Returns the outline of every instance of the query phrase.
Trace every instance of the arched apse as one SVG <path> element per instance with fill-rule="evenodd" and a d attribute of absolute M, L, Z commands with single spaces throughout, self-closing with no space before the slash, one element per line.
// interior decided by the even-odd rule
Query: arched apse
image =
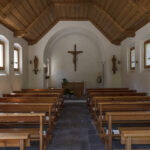
<path fill-rule="evenodd" d="M 70 28 L 65 28 L 58 31 L 49 39 L 45 48 L 44 54 L 44 58 L 43 58 L 45 65 L 46 63 L 47 57 L 50 61 L 50 87 L 57 87 L 55 88 L 61 87 L 61 79 L 66 77 L 69 81 L 74 82 L 79 82 L 84 81 L 86 87 L 92 87 L 101 86 L 95 82 L 99 72 L 102 73 L 102 64 L 105 60 L 105 52 L 104 54 L 105 47 L 98 36 L 93 32 L 89 29 L 81 27 L 68 27 Z M 74 68 L 72 60 L 74 56 L 72 56 L 66 52 L 74 49 L 74 44 L 77 44 L 77 50 L 82 50 L 84 54 L 80 54 L 78 57 L 77 68 L 77 72 L 74 72 Z"/>

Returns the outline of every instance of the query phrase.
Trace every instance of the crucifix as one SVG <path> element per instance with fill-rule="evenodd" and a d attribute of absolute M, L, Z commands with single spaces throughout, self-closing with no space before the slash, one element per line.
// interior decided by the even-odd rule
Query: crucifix
<path fill-rule="evenodd" d="M 77 55 L 81 53 L 83 53 L 83 51 L 77 51 L 76 47 L 76 43 L 74 46 L 74 51 L 68 51 L 69 54 L 70 52 L 73 56 L 74 70 L 76 73 L 77 65 Z"/>

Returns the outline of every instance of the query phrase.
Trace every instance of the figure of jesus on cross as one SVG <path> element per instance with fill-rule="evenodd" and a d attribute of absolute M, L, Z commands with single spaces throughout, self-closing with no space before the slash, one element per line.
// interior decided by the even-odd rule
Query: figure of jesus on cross
<path fill-rule="evenodd" d="M 73 56 L 74 69 L 75 73 L 77 69 L 77 55 L 81 53 L 83 53 L 83 51 L 77 51 L 76 47 L 76 43 L 74 46 L 74 51 L 68 51 L 69 54 L 70 52 Z"/>

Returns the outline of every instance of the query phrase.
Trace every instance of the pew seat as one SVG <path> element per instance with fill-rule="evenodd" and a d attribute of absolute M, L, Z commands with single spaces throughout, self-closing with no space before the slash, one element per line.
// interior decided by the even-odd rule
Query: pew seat
<path fill-rule="evenodd" d="M 44 141 L 44 134 L 43 136 L 44 129 L 43 131 L 44 125 L 44 121 L 45 113 L 0 113 L 0 121 L 1 125 L 3 123 L 9 124 L 8 129 L 9 130 L 14 129 L 14 126 L 13 128 L 12 123 L 18 123 L 18 130 L 21 129 L 19 130 L 26 128 L 22 126 L 25 122 L 29 122 L 33 123 L 33 128 L 39 129 L 38 130 L 38 132 L 37 132 L 39 136 L 38 140 L 40 141 L 40 150 L 46 149 L 47 144 L 46 141 L 45 139 Z M 34 123 L 38 124 L 38 128 L 34 127 Z M 6 126 L 4 126 L 4 130 L 6 131 Z M 3 130 L 3 127 L 1 127 L 1 130 Z"/>
<path fill-rule="evenodd" d="M 121 138 L 121 144 L 125 144 L 125 150 L 131 150 L 132 146 L 132 144 L 150 144 L 150 128 L 120 128 Z"/>
<path fill-rule="evenodd" d="M 9 133 L 8 131 L 5 133 L 0 133 L 0 147 L 18 147 L 19 145 L 20 149 L 21 150 L 25 150 L 26 145 L 27 146 L 30 146 L 29 133 L 15 133 L 17 132 L 13 133 Z"/>
<path fill-rule="evenodd" d="M 141 124 L 144 123 L 150 123 L 150 112 L 148 111 L 134 111 L 132 112 L 106 112 L 106 114 L 104 118 L 104 121 L 105 119 L 108 123 L 108 133 L 109 134 L 105 135 L 105 149 L 107 150 L 107 145 L 108 147 L 108 149 L 111 150 L 112 148 L 112 139 L 113 137 L 112 132 L 112 128 L 113 124 L 115 124 L 117 120 L 120 124 L 127 123 L 125 122 L 130 121 L 130 125 L 131 124 L 134 122 L 138 121 L 139 123 L 139 120 Z"/>

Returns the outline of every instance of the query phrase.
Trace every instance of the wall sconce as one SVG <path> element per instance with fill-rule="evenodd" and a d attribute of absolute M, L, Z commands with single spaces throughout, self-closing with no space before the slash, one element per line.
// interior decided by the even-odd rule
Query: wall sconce
<path fill-rule="evenodd" d="M 139 63 L 136 59 L 135 63 L 138 64 Z"/>
<path fill-rule="evenodd" d="M 115 74 L 117 70 L 116 64 L 116 60 L 117 60 L 115 55 L 113 55 L 112 60 L 112 68 L 113 74 Z"/>
<path fill-rule="evenodd" d="M 121 61 L 119 60 L 117 61 L 118 65 L 121 65 Z"/>
<path fill-rule="evenodd" d="M 29 60 L 29 64 L 32 64 L 32 60 Z"/>
<path fill-rule="evenodd" d="M 36 55 L 34 58 L 34 69 L 33 70 L 35 74 L 37 74 L 39 70 L 38 67 L 39 60 L 38 59 Z"/>

